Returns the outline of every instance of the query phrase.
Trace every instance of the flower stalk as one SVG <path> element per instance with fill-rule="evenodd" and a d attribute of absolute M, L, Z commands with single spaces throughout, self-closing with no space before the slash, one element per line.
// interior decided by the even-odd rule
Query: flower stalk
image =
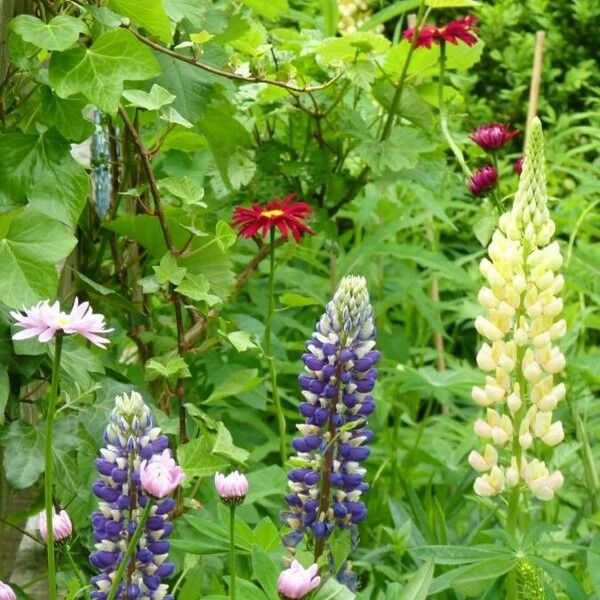
<path fill-rule="evenodd" d="M 112 586 L 108 595 L 107 600 L 115 600 L 119 586 L 125 574 L 126 569 L 130 563 L 136 550 L 154 505 L 154 501 L 149 498 L 140 517 L 135 530 L 130 540 L 123 558 L 120 563 L 115 575 Z"/>
<path fill-rule="evenodd" d="M 237 574 L 236 563 L 235 534 L 235 521 L 236 503 L 232 503 L 230 506 L 230 526 L 229 530 L 230 542 L 229 556 L 230 568 L 230 600 L 236 600 L 236 578 Z"/>
<path fill-rule="evenodd" d="M 54 508 L 53 503 L 53 486 L 54 464 L 52 443 L 53 439 L 53 430 L 60 376 L 60 366 L 63 337 L 60 333 L 55 336 L 55 346 L 52 371 L 51 385 L 49 394 L 46 426 L 45 449 L 45 485 L 44 492 L 47 529 L 47 553 L 49 594 L 51 600 L 57 600 L 55 551 L 53 521 Z"/>

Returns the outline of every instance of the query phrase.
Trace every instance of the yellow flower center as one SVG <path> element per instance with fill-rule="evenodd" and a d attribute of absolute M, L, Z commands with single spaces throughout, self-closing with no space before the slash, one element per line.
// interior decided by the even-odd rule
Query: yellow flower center
<path fill-rule="evenodd" d="M 261 212 L 261 216 L 268 218 L 273 218 L 281 216 L 284 214 L 284 211 L 280 209 L 275 209 L 271 210 L 266 210 Z"/>
<path fill-rule="evenodd" d="M 69 326 L 70 324 L 70 319 L 68 315 L 64 314 L 63 314 L 58 317 L 57 322 L 59 326 L 59 327 L 64 328 Z"/>

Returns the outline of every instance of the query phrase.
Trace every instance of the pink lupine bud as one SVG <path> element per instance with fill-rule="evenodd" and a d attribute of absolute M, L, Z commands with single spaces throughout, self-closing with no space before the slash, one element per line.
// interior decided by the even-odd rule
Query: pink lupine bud
<path fill-rule="evenodd" d="M 169 449 L 165 449 L 160 455 L 154 455 L 150 461 L 144 460 L 140 466 L 140 478 L 141 484 L 147 493 L 156 498 L 162 498 L 171 494 L 182 483 L 185 478 L 185 474 L 172 457 Z"/>
<path fill-rule="evenodd" d="M 286 600 L 300 600 L 320 585 L 321 579 L 317 574 L 318 570 L 317 564 L 313 564 L 306 570 L 298 561 L 294 560 L 289 568 L 281 572 L 278 579 L 278 590 L 282 598 Z"/>
<path fill-rule="evenodd" d="M 69 538 L 72 533 L 72 524 L 69 516 L 65 510 L 61 510 L 58 514 L 53 509 L 52 524 L 54 541 L 58 542 L 63 541 Z M 47 542 L 48 535 L 46 515 L 45 510 L 39 513 L 38 522 L 38 526 L 40 534 L 43 540 Z"/>
<path fill-rule="evenodd" d="M 247 478 L 242 474 L 237 471 L 235 471 L 226 476 L 218 471 L 215 475 L 215 487 L 218 494 L 222 501 L 227 504 L 240 504 L 244 500 L 248 493 L 249 489 L 249 484 Z"/>
<path fill-rule="evenodd" d="M 0 600 L 17 600 L 17 596 L 13 590 L 9 585 L 4 583 L 0 580 Z"/>

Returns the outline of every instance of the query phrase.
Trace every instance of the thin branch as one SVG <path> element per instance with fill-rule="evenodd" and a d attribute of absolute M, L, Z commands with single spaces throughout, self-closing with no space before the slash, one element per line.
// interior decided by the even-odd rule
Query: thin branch
<path fill-rule="evenodd" d="M 255 76 L 245 76 L 234 72 L 223 70 L 201 62 L 198 59 L 180 54 L 153 41 L 130 28 L 129 24 L 123 23 L 120 26 L 129 30 L 138 40 L 157 51 L 165 54 L 171 57 L 213 74 L 232 80 L 239 81 L 245 83 L 262 83 L 282 88 L 294 94 L 315 92 L 323 90 L 327 88 L 340 78 L 342 73 L 339 73 L 324 83 L 320 85 L 299 87 L 277 80 Z"/>

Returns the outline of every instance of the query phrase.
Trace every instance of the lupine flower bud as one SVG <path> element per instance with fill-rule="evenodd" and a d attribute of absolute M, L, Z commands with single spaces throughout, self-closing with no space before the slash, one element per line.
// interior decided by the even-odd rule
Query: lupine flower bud
<path fill-rule="evenodd" d="M 17 600 L 17 596 L 11 587 L 7 584 L 1 581 L 0 582 L 0 600 Z"/>
<path fill-rule="evenodd" d="M 136 391 L 130 394 L 116 397 L 115 405 L 104 433 L 105 447 L 101 449 L 95 465 L 101 477 L 93 484 L 93 491 L 99 499 L 98 510 L 92 514 L 92 525 L 96 542 L 96 551 L 90 555 L 90 563 L 101 573 L 91 579 L 94 590 L 90 597 L 97 600 L 106 600 L 116 571 L 134 532 L 142 510 L 149 500 L 142 478 L 155 497 L 162 498 L 152 508 L 134 558 L 127 571 L 126 579 L 120 585 L 116 597 L 120 599 L 125 591 L 127 599 L 152 600 L 174 600 L 161 580 L 170 576 L 175 568 L 168 560 L 169 543 L 167 539 L 173 527 L 168 519 L 175 506 L 173 499 L 164 496 L 168 489 L 174 489 L 174 482 L 180 482 L 182 477 L 169 453 L 168 440 L 155 425 L 151 411 Z"/>
<path fill-rule="evenodd" d="M 551 242 L 555 227 L 548 210 L 546 198 L 542 131 L 539 120 L 534 120 L 527 143 L 526 158 L 514 202 L 510 211 L 502 215 L 488 249 L 489 258 L 481 260 L 480 270 L 487 282 L 478 295 L 485 312 L 475 320 L 475 328 L 486 339 L 477 355 L 478 366 L 486 373 L 485 386 L 475 386 L 471 395 L 477 404 L 486 408 L 486 418 L 477 420 L 474 425 L 475 434 L 487 442 L 484 456 L 474 451 L 469 457 L 470 465 L 481 474 L 475 482 L 475 493 L 484 496 L 495 495 L 517 485 L 526 485 L 534 496 L 542 500 L 551 500 L 564 481 L 560 471 L 550 472 L 544 463 L 535 458 L 536 443 L 553 447 L 564 439 L 563 423 L 553 420 L 552 412 L 567 393 L 565 385 L 554 380 L 565 367 L 565 357 L 553 343 L 565 334 L 566 326 L 563 319 L 555 321 L 564 306 L 559 294 L 564 284 L 563 277 L 555 272 L 562 266 L 562 256 L 557 242 Z M 496 455 L 489 450 L 492 444 L 497 450 Z M 535 454 L 531 459 L 526 456 L 527 451 Z"/>
<path fill-rule="evenodd" d="M 226 476 L 219 472 L 215 474 L 215 487 L 218 494 L 222 501 L 226 504 L 232 505 L 237 505 L 242 503 L 247 495 L 249 490 L 249 484 L 245 475 L 241 474 L 237 471 L 235 471 Z"/>
<path fill-rule="evenodd" d="M 472 194 L 478 197 L 483 195 L 495 187 L 498 181 L 498 170 L 492 165 L 485 165 L 485 166 L 477 170 L 472 174 L 467 187 Z"/>
<path fill-rule="evenodd" d="M 543 583 L 538 568 L 527 561 L 521 559 L 517 566 L 517 591 L 519 600 L 545 600 L 545 592 Z"/>
<path fill-rule="evenodd" d="M 72 533 L 72 524 L 69 516 L 65 510 L 61 510 L 58 514 L 53 510 L 52 523 L 54 541 L 59 542 L 64 541 L 70 537 Z M 45 511 L 41 511 L 38 517 L 38 527 L 42 539 L 46 542 L 48 538 L 47 521 Z"/>
<path fill-rule="evenodd" d="M 91 166 L 93 170 L 93 201 L 99 218 L 103 219 L 107 212 L 110 206 L 112 187 L 112 177 L 111 162 L 109 139 L 109 130 L 106 121 L 110 118 L 98 109 L 94 109 L 94 120 L 95 130 L 91 142 Z"/>
<path fill-rule="evenodd" d="M 320 585 L 321 579 L 317 574 L 318 570 L 317 564 L 312 564 L 307 570 L 295 559 L 289 568 L 281 572 L 278 579 L 278 591 L 282 599 L 287 600 L 301 600 Z"/>
<path fill-rule="evenodd" d="M 290 493 L 285 497 L 290 509 L 282 514 L 282 519 L 292 530 L 283 540 L 290 547 L 296 546 L 307 532 L 322 546 L 335 527 L 349 528 L 357 540 L 356 525 L 366 518 L 367 512 L 360 496 L 370 487 L 364 480 L 366 469 L 360 465 L 370 454 L 369 443 L 374 435 L 367 427 L 368 418 L 375 408 L 371 393 L 377 376 L 375 365 L 379 359 L 379 353 L 375 349 L 375 329 L 372 309 L 364 278 L 351 276 L 343 279 L 321 318 L 303 356 L 305 369 L 298 379 L 305 401 L 298 407 L 306 423 L 298 426 L 301 435 L 293 440 L 292 445 L 298 454 L 292 460 L 294 467 L 288 474 Z"/>

